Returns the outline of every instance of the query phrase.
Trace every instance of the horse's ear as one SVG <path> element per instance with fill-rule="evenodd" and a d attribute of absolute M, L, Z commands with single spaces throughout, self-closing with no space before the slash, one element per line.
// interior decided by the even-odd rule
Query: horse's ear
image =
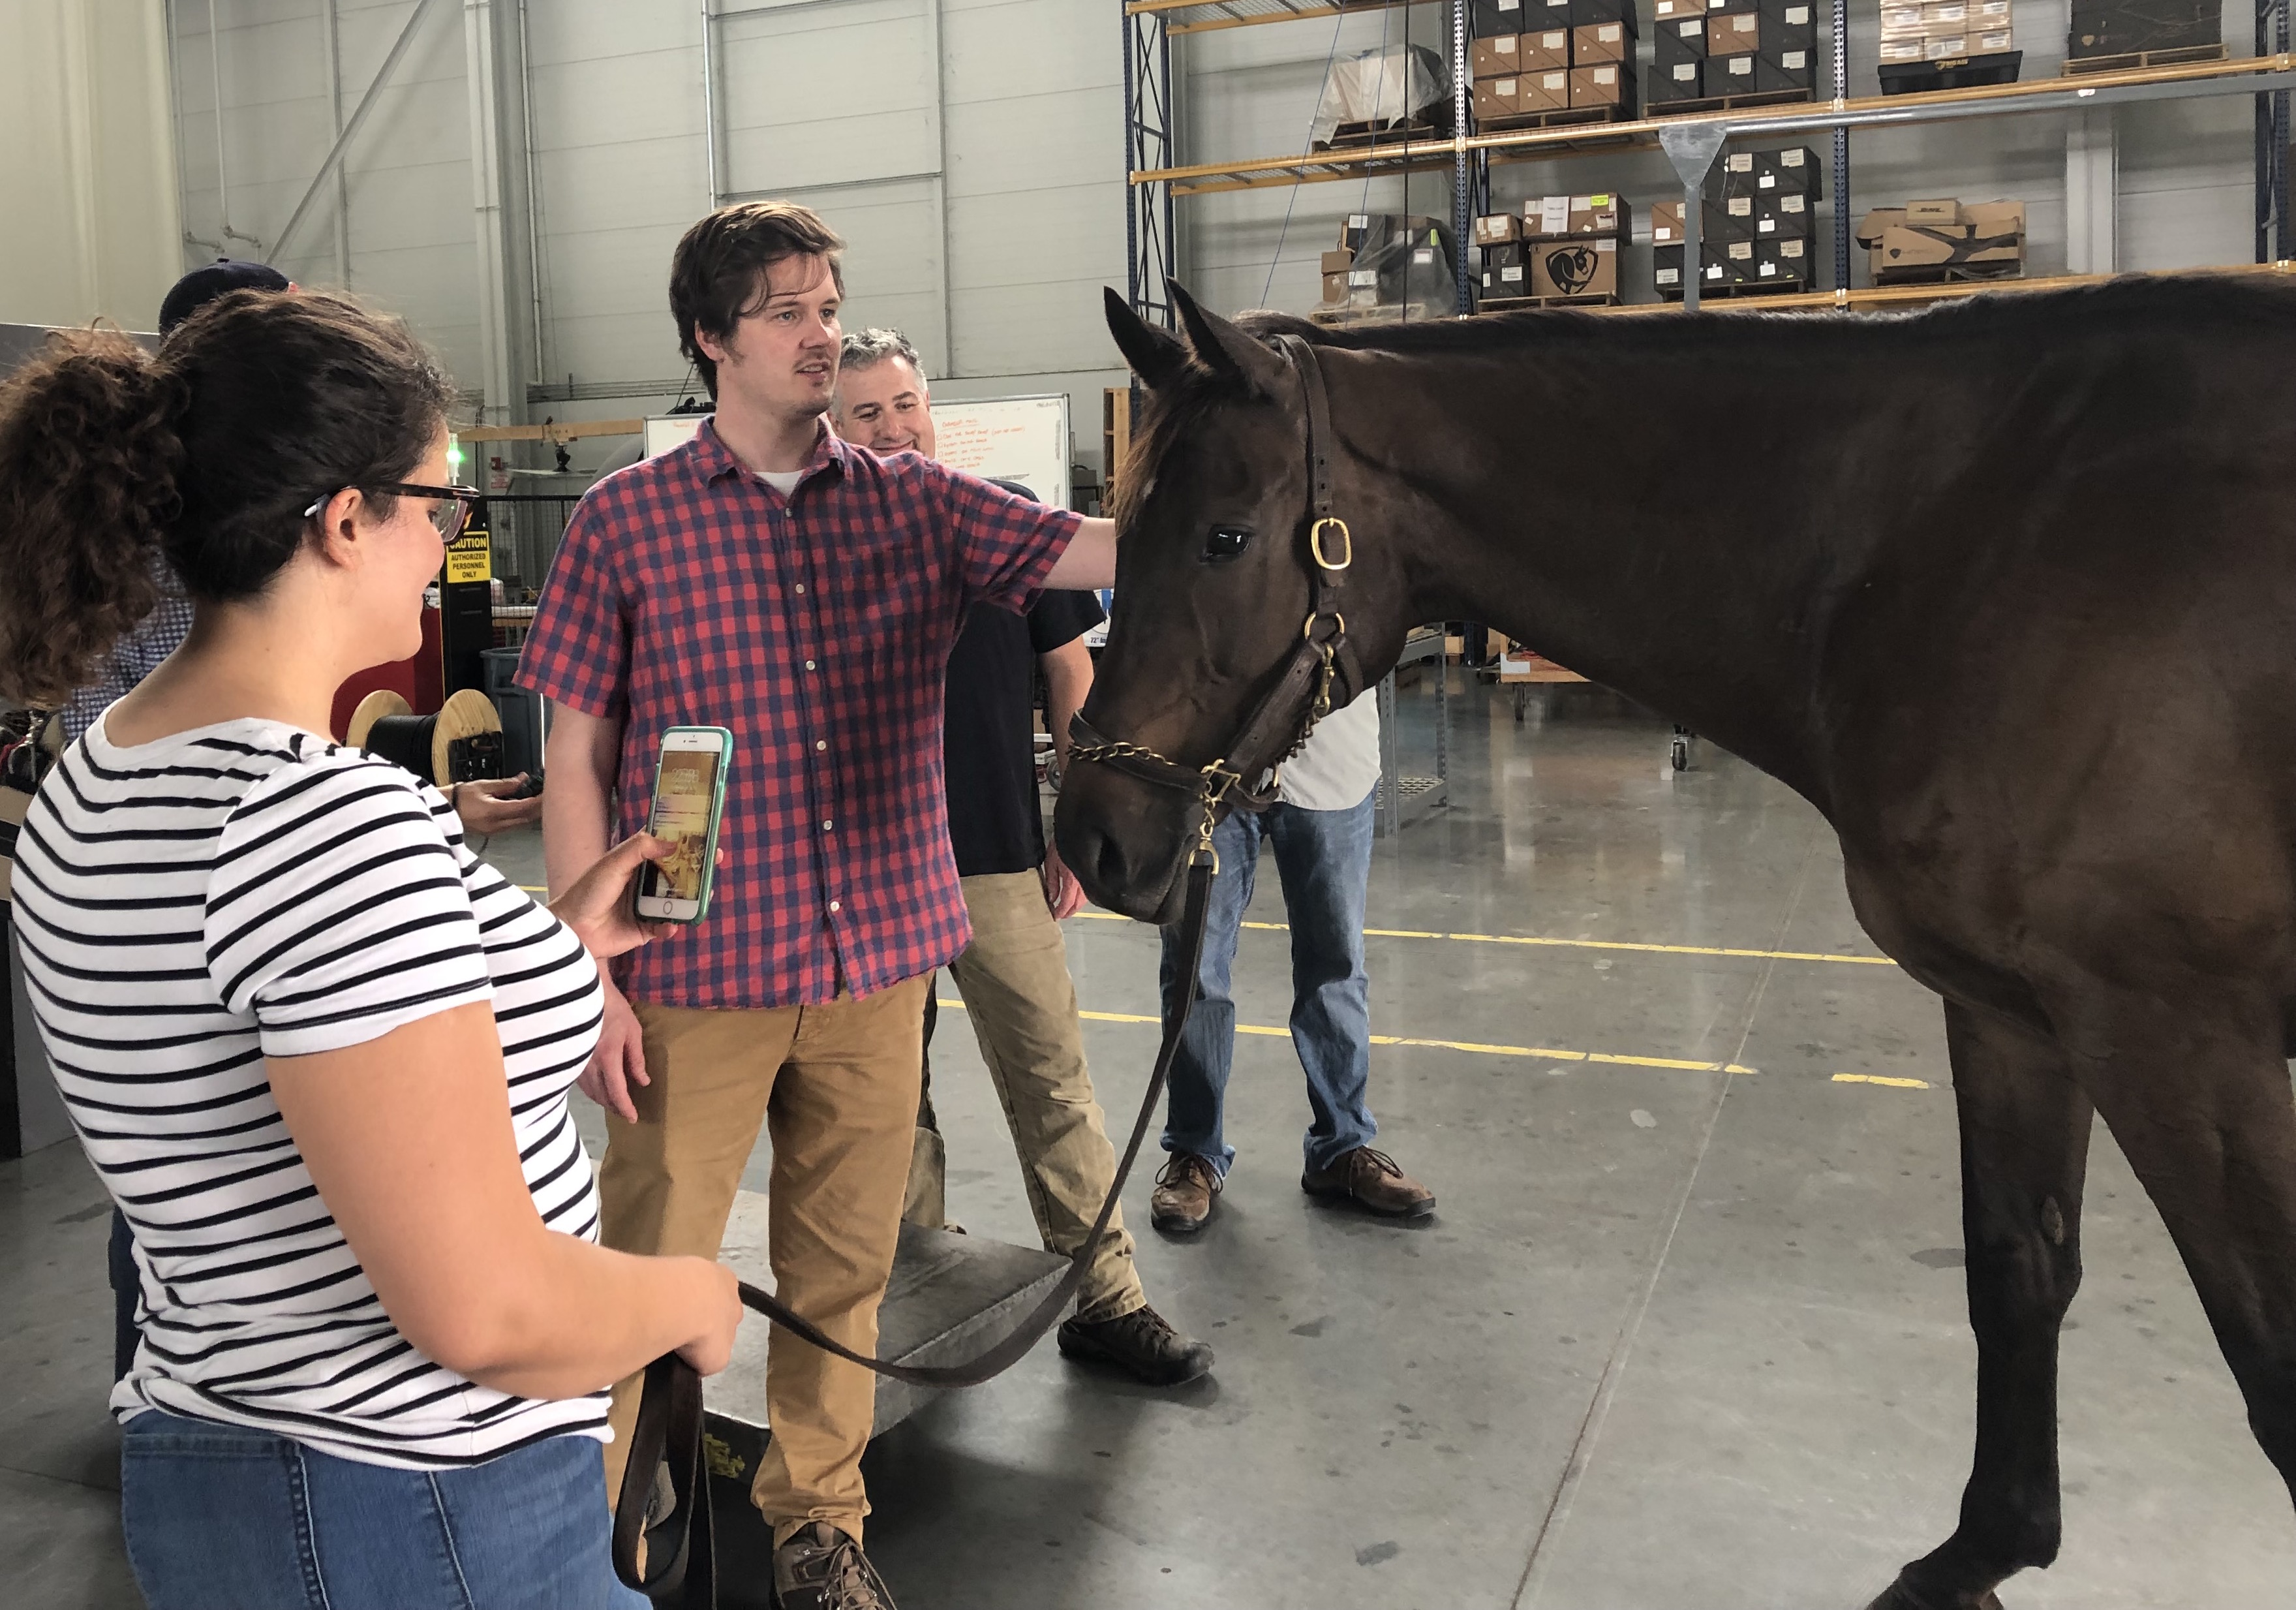
<path fill-rule="evenodd" d="M 1135 312 L 1125 297 L 1111 287 L 1104 287 L 1106 317 L 1111 333 L 1129 366 L 1151 390 L 1160 388 L 1179 375 L 1187 362 L 1187 349 L 1173 333 L 1149 324 Z"/>
<path fill-rule="evenodd" d="M 1207 311 L 1178 283 L 1167 280 L 1167 286 L 1191 347 L 1198 360 L 1216 372 L 1244 382 L 1255 392 L 1270 398 L 1279 395 L 1289 365 L 1276 352 L 1230 322 Z"/>

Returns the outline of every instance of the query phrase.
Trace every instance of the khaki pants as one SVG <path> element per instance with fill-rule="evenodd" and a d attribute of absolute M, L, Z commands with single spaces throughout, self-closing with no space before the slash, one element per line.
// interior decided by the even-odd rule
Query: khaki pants
<path fill-rule="evenodd" d="M 1048 911 L 1037 873 L 964 877 L 961 883 L 973 932 L 972 943 L 950 966 L 1018 1151 L 1025 1190 L 1046 1249 L 1066 1255 L 1083 1244 L 1113 1177 L 1115 1162 L 1084 1056 L 1077 1006 L 1061 928 Z M 1146 1305 L 1119 1210 L 1080 1293 L 1078 1311 L 1087 1321 L 1119 1317 Z M 938 1227 L 944 1195 L 940 1137 L 930 1130 L 929 1101 L 926 1125 L 915 1137 L 906 1212 L 911 1222 Z"/>
<path fill-rule="evenodd" d="M 600 1171 L 602 1237 L 607 1246 L 639 1253 L 715 1256 L 762 1121 L 770 1131 L 769 1255 L 777 1294 L 843 1344 L 865 1354 L 875 1350 L 878 1309 L 893 1263 L 919 1091 L 922 1011 L 930 977 L 914 978 L 860 999 L 769 1010 L 701 1010 L 636 1004 L 651 1084 L 632 1088 L 638 1122 L 608 1117 L 609 1146 Z M 873 1376 L 775 1328 L 768 1343 L 766 1409 L 772 1435 L 755 1476 L 751 1497 L 781 1542 L 808 1521 L 824 1520 L 858 1539 L 868 1507 L 858 1463 L 873 1428 Z M 634 1375 L 615 1387 L 607 1491 L 617 1493 L 643 1377 Z"/>

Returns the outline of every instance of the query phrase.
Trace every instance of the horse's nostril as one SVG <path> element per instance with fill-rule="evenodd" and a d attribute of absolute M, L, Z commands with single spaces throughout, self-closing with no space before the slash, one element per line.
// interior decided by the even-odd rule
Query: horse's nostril
<path fill-rule="evenodd" d="M 1112 837 L 1102 836 L 1094 847 L 1092 864 L 1097 875 L 1102 889 L 1114 890 L 1125 887 L 1125 868 L 1120 849 Z"/>

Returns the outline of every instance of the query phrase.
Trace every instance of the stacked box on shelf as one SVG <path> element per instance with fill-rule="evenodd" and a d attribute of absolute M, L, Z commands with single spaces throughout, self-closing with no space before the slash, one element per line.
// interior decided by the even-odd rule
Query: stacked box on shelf
<path fill-rule="evenodd" d="M 1720 162 L 1719 194 L 1704 200 L 1700 224 L 1702 292 L 1803 292 L 1813 287 L 1816 264 L 1815 225 L 1823 193 L 1821 168 L 1816 153 L 1806 146 L 1781 150 L 1726 152 Z M 1682 296 L 1685 248 L 1682 201 L 1652 204 L 1653 284 L 1663 300 Z"/>
<path fill-rule="evenodd" d="M 1625 201 L 1611 193 L 1530 198 L 1518 215 L 1497 215 L 1476 220 L 1476 241 L 1482 253 L 1481 293 L 1488 302 L 1529 297 L 1584 300 L 1615 299 L 1619 296 L 1618 251 L 1628 227 L 1630 210 Z"/>
<path fill-rule="evenodd" d="M 1795 93 L 1812 95 L 1817 87 L 1818 61 L 1815 0 L 1653 0 L 1655 47 L 1644 99 L 1655 111 L 1677 103 L 1757 94 L 1784 99 Z"/>
<path fill-rule="evenodd" d="M 1383 307 L 1406 307 L 1446 315 L 1456 311 L 1456 289 L 1450 243 L 1440 222 L 1426 216 L 1354 214 L 1343 220 L 1337 246 L 1322 253 L 1323 309 L 1364 312 Z"/>
<path fill-rule="evenodd" d="M 1636 25 L 1634 0 L 1474 0 L 1471 19 L 1475 37 L 1470 45 L 1472 108 L 1479 125 L 1503 127 L 1528 116 L 1578 109 L 1605 109 L 1624 119 L 1637 110 L 1635 68 Z"/>
<path fill-rule="evenodd" d="M 1883 0 L 1880 9 L 1881 37 L 1879 61 L 1885 65 L 1956 59 L 2008 51 L 2014 46 L 2010 0 Z"/>
<path fill-rule="evenodd" d="M 2210 0 L 2071 0 L 2067 48 L 2068 71 L 2078 70 L 2073 64 L 2106 57 L 2177 53 L 2171 60 L 2207 59 L 2222 53 L 2222 7 Z"/>
<path fill-rule="evenodd" d="M 2021 277 L 2025 263 L 2025 205 L 2014 200 L 1967 205 L 1953 199 L 1935 199 L 1870 211 L 1858 226 L 1856 239 L 1869 251 L 1869 265 L 1874 284 L 1938 283 L 1941 281 Z"/>

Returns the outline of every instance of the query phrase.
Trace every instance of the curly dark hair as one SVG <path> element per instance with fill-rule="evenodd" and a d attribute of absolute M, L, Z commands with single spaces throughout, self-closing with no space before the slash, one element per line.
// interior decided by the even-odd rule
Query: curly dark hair
<path fill-rule="evenodd" d="M 842 295 L 841 255 L 845 242 L 811 209 L 783 200 L 726 205 L 696 221 L 678 242 L 673 259 L 668 295 L 683 354 L 693 364 L 712 399 L 717 398 L 717 364 L 701 349 L 697 332 L 721 342 L 729 341 L 741 317 L 757 311 L 765 299 L 766 271 L 774 264 L 793 256 L 820 256 L 827 260 L 836 289 Z"/>
<path fill-rule="evenodd" d="M 400 320 L 377 316 L 339 295 L 246 291 L 222 297 L 170 333 L 155 356 L 114 331 L 64 332 L 0 387 L 0 691 L 43 705 L 62 702 L 109 649 L 151 611 L 169 571 L 195 603 L 228 603 L 258 596 L 316 529 L 303 511 L 334 490 L 409 480 L 444 425 L 452 393 L 447 374 Z M 388 519 L 395 500 L 370 494 L 378 515 Z"/>

